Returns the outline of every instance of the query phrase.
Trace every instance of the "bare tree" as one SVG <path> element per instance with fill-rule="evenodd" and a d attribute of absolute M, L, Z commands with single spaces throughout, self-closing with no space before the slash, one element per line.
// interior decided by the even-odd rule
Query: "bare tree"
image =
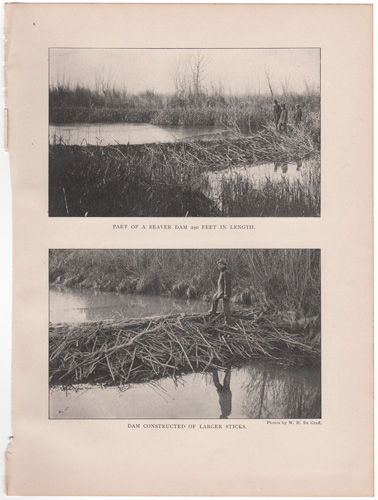
<path fill-rule="evenodd" d="M 186 94 L 189 90 L 190 86 L 188 79 L 188 67 L 187 60 L 182 58 L 178 58 L 175 63 L 175 65 L 171 72 L 171 77 L 173 81 L 174 88 L 176 93 L 182 94 Z"/>
<path fill-rule="evenodd" d="M 206 54 L 200 51 L 196 51 L 195 53 L 190 53 L 185 57 L 181 57 L 177 59 L 174 66 L 170 72 L 176 94 L 177 93 L 184 95 L 192 94 L 197 95 L 201 94 L 205 90 L 204 83 L 206 76 L 206 70 L 211 61 Z"/>
<path fill-rule="evenodd" d="M 265 74 L 267 82 L 270 92 L 272 96 L 273 98 L 274 96 L 274 94 L 271 81 L 272 79 L 269 68 L 265 67 Z"/>
<path fill-rule="evenodd" d="M 203 84 L 206 74 L 206 69 L 210 63 L 210 59 L 201 51 L 197 51 L 196 53 L 191 54 L 189 61 L 189 70 L 192 83 L 193 87 L 192 87 L 194 95 L 199 95 L 204 90 Z"/>

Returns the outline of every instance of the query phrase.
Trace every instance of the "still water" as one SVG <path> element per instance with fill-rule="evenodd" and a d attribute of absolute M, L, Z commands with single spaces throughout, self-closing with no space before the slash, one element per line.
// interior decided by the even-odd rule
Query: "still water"
<path fill-rule="evenodd" d="M 315 419 L 321 417 L 321 390 L 320 367 L 289 367 L 258 360 L 249 362 L 238 368 L 206 373 L 195 373 L 186 375 L 175 381 L 169 378 L 142 384 L 130 384 L 122 388 L 81 385 L 66 390 L 60 387 L 53 387 L 50 391 L 50 418 L 218 418 L 239 418 L 262 419 L 287 418 L 308 418 Z M 50 323 L 76 322 L 127 317 L 140 317 L 173 312 L 196 312 L 208 310 L 208 303 L 193 300 L 189 301 L 164 297 L 142 296 L 76 289 L 53 286 L 50 292 Z"/>
<path fill-rule="evenodd" d="M 221 192 L 221 186 L 223 181 L 228 181 L 236 178 L 253 182 L 257 184 L 268 179 L 272 181 L 279 181 L 286 179 L 289 183 L 293 183 L 297 180 L 302 180 L 306 174 L 307 176 L 308 168 L 304 161 L 302 165 L 299 166 L 294 163 L 288 163 L 283 165 L 279 165 L 272 163 L 250 166 L 232 167 L 222 170 L 210 172 L 208 174 L 209 184 L 211 188 L 211 198 L 217 198 Z"/>
<path fill-rule="evenodd" d="M 50 144 L 61 142 L 70 145 L 116 145 L 162 143 L 175 142 L 175 141 L 195 139 L 209 140 L 221 137 L 229 134 L 229 131 L 220 127 L 206 126 L 157 126 L 149 124 L 132 124 L 128 123 L 100 124 L 96 123 L 94 124 L 49 125 L 49 138 Z"/>
<path fill-rule="evenodd" d="M 232 132 L 221 127 L 207 126 L 157 126 L 149 124 L 131 124 L 127 123 L 105 124 L 89 124 L 49 125 L 49 144 L 60 143 L 71 145 L 112 145 L 164 143 L 193 139 L 212 140 L 222 137 L 230 137 Z M 306 168 L 298 168 L 297 164 L 291 163 L 278 165 L 273 163 L 267 163 L 262 165 L 241 167 L 232 167 L 222 170 L 208 173 L 211 192 L 207 194 L 214 199 L 218 198 L 222 181 L 237 177 L 257 182 L 264 181 L 268 178 L 273 181 L 285 178 L 290 182 L 301 179 Z"/>
<path fill-rule="evenodd" d="M 54 324 L 59 323 L 78 323 L 88 321 L 95 321 L 128 318 L 135 318 L 176 313 L 189 313 L 204 312 L 209 309 L 209 304 L 203 301 L 179 299 L 171 297 L 140 295 L 101 291 L 89 289 L 76 289 L 53 285 L 50 289 L 50 322 Z"/>

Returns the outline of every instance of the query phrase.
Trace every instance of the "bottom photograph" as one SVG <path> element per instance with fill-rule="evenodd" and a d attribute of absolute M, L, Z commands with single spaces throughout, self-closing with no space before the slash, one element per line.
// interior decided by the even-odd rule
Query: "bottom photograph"
<path fill-rule="evenodd" d="M 51 249 L 49 256 L 49 419 L 321 419 L 321 252 L 317 249 L 191 249 L 153 250 Z"/>

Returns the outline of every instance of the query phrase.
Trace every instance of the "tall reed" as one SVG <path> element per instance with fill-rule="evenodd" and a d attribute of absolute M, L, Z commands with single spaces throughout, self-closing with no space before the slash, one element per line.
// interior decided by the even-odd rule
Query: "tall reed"
<path fill-rule="evenodd" d="M 232 138 L 207 142 L 199 141 L 129 146 L 71 146 L 57 143 L 49 146 L 49 210 L 50 216 L 163 216 L 167 217 L 226 216 L 320 216 L 320 161 L 318 146 L 309 133 L 301 129 L 282 135 L 270 126 L 259 133 L 248 137 L 237 134 Z M 252 180 L 233 177 L 222 184 L 221 207 L 211 194 L 211 188 L 208 173 L 213 170 L 225 170 L 232 166 L 249 166 L 267 162 L 299 162 L 312 158 L 310 165 L 312 171 L 306 179 L 297 181 L 294 185 L 282 179 L 280 183 L 267 180 L 257 186 Z"/>
<path fill-rule="evenodd" d="M 50 123 L 55 124 L 82 123 L 114 123 L 118 122 L 129 123 L 150 123 L 160 125 L 205 125 L 209 126 L 222 125 L 239 129 L 244 131 L 255 132 L 272 121 L 272 98 L 267 95 L 233 95 L 216 92 L 193 94 L 178 94 L 164 95 L 149 91 L 138 94 L 131 94 L 111 88 L 107 93 L 99 92 L 78 85 L 74 89 L 67 86 L 59 85 L 50 87 L 49 94 L 49 111 Z M 278 97 L 281 101 L 285 102 L 290 113 L 294 111 L 295 104 L 300 104 L 303 108 L 305 119 L 309 120 L 311 116 L 320 114 L 320 94 L 310 91 L 304 94 L 288 93 Z"/>
<path fill-rule="evenodd" d="M 320 250 L 246 250 L 50 250 L 50 282 L 73 287 L 80 287 L 132 293 L 172 295 L 177 297 L 209 299 L 215 291 L 218 274 L 216 263 L 220 257 L 226 258 L 232 274 L 233 300 L 247 305 L 257 303 L 280 310 L 292 310 L 301 316 L 312 316 L 320 314 Z"/>

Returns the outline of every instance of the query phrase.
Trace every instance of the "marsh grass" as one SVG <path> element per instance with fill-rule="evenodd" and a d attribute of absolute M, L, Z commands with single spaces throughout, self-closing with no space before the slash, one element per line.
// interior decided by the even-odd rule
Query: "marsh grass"
<path fill-rule="evenodd" d="M 221 257 L 226 258 L 232 274 L 233 301 L 246 305 L 257 304 L 261 307 L 278 311 L 291 312 L 298 318 L 320 315 L 320 250 L 290 250 L 50 250 L 50 282 L 66 286 L 141 294 L 166 295 L 191 299 L 210 299 L 216 288 L 218 273 L 215 262 Z"/>
<path fill-rule="evenodd" d="M 218 208 L 221 216 L 240 217 L 262 217 L 266 216 L 275 217 L 297 217 L 316 216 L 320 215 L 320 158 L 311 158 L 301 167 L 302 177 L 292 180 L 283 176 L 279 179 L 272 179 L 268 176 L 257 181 L 251 180 L 239 174 L 228 177 L 223 177 L 220 184 Z"/>
<path fill-rule="evenodd" d="M 50 325 L 50 384 L 97 382 L 113 385 L 148 380 L 165 376 L 178 376 L 183 373 L 231 366 L 251 358 L 265 358 L 282 363 L 305 363 L 319 360 L 321 339 L 320 326 L 320 250 L 286 250 L 50 250 L 50 280 L 69 286 L 81 286 L 132 291 L 128 285 L 137 293 L 170 294 L 186 296 L 194 291 L 197 297 L 207 298 L 214 290 L 217 277 L 216 262 L 220 256 L 227 258 L 232 275 L 233 301 L 244 304 L 243 308 L 232 306 L 232 325 L 225 325 L 222 316 L 211 316 L 207 314 L 173 314 L 166 316 L 73 324 Z"/>
<path fill-rule="evenodd" d="M 319 145 L 304 127 L 283 135 L 268 125 L 260 133 L 247 136 L 235 133 L 234 138 L 209 141 L 195 141 L 160 144 L 117 146 L 70 146 L 56 138 L 49 149 L 49 216 L 107 217 L 116 216 L 208 217 L 213 216 L 320 216 L 320 166 Z M 283 178 L 280 182 L 267 179 L 263 182 L 233 176 L 221 183 L 221 190 L 216 199 L 212 196 L 208 172 L 239 166 L 249 166 L 267 162 L 302 162 L 308 159 L 311 172 L 306 177 L 293 183 Z"/>
<path fill-rule="evenodd" d="M 138 94 L 132 94 L 114 89 L 110 90 L 105 94 L 78 85 L 74 88 L 62 85 L 50 86 L 49 97 L 49 112 L 50 124 L 87 123 L 149 123 L 157 125 L 199 125 L 214 126 L 221 125 L 235 128 L 244 132 L 257 132 L 272 121 L 272 97 L 267 95 L 230 95 L 219 92 L 176 94 L 164 95 L 149 91 Z M 320 113 L 320 94 L 314 91 L 309 91 L 304 94 L 299 94 L 288 92 L 278 97 L 281 102 L 285 102 L 289 111 L 294 109 L 295 104 L 301 104 L 307 123 Z"/>
<path fill-rule="evenodd" d="M 76 250 L 50 250 L 50 281 L 59 280 L 68 286 L 89 286 L 101 283 L 106 288 L 117 283 L 124 288 L 127 283 L 136 283 L 133 293 L 176 293 L 187 294 L 191 290 L 204 297 L 214 289 L 216 278 L 215 264 L 220 255 L 227 258 L 232 275 L 235 301 L 245 304 L 244 308 L 232 306 L 232 325 L 225 325 L 222 315 L 214 316 L 205 313 L 195 314 L 174 314 L 144 318 L 50 325 L 49 349 L 50 355 L 50 385 L 86 382 L 113 385 L 144 381 L 169 376 L 177 377 L 184 373 L 230 367 L 252 358 L 267 358 L 278 363 L 299 364 L 318 362 L 320 355 L 320 252 L 316 250 Z"/>
<path fill-rule="evenodd" d="M 216 211 L 214 202 L 206 197 L 202 190 L 206 185 L 206 181 L 197 165 L 187 165 L 184 169 L 171 157 L 171 161 L 161 161 L 161 157 L 165 153 L 151 147 L 112 147 L 50 146 L 50 216 L 100 216 L 104 217 L 119 216 L 171 216 L 182 217 L 187 215 L 198 216 L 206 216 Z"/>

